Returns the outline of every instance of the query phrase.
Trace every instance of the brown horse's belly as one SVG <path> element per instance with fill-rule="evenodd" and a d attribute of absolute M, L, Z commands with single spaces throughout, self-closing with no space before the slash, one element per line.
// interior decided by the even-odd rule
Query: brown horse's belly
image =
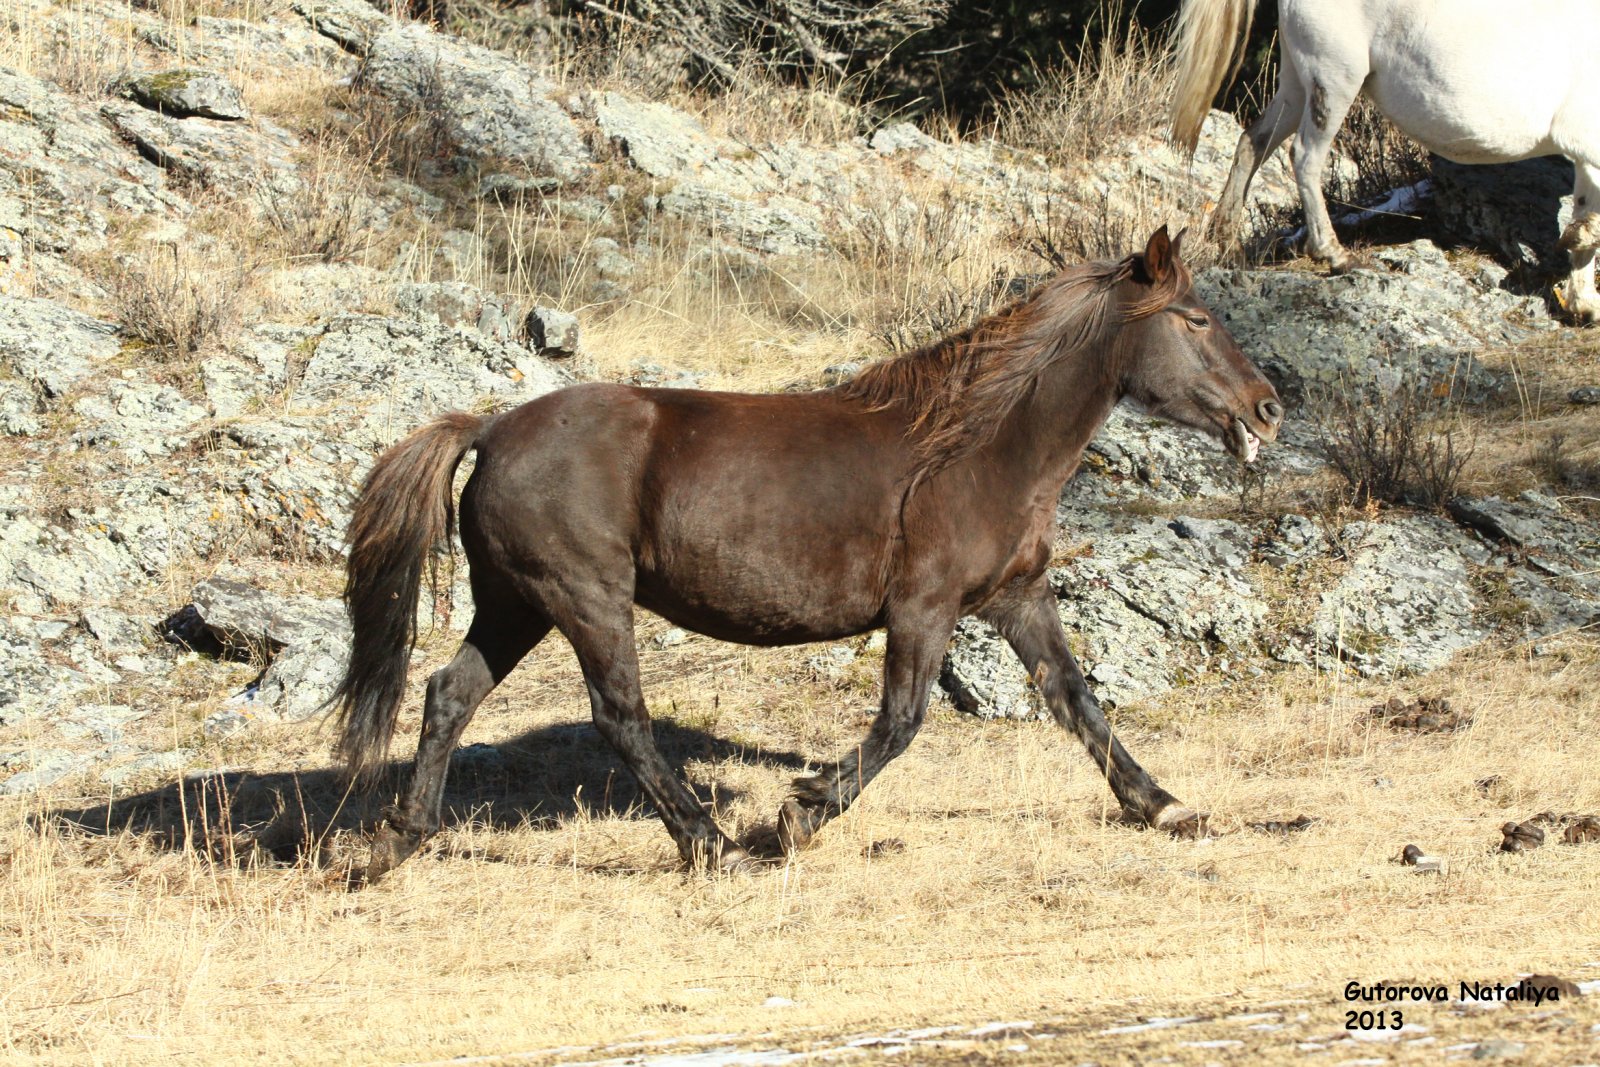
<path fill-rule="evenodd" d="M 723 640 L 756 645 L 785 645 L 840 638 L 864 632 L 882 624 L 883 598 L 878 582 L 849 568 L 821 572 L 785 567 L 787 561 L 743 554 L 739 561 L 717 560 L 715 551 L 688 550 L 663 569 L 641 567 L 636 576 L 635 601 L 679 626 Z"/>

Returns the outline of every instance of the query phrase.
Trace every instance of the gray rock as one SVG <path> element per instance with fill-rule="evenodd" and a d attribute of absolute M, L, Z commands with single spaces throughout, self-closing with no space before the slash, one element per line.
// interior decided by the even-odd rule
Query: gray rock
<path fill-rule="evenodd" d="M 1423 241 L 1383 252 L 1387 270 L 1358 270 L 1332 278 L 1290 270 L 1206 270 L 1196 278 L 1196 292 L 1224 320 L 1250 358 L 1272 378 L 1289 400 L 1299 398 L 1308 383 L 1334 384 L 1345 378 L 1366 382 L 1410 372 L 1441 382 L 1464 380 L 1470 398 L 1478 399 L 1496 390 L 1501 377 L 1477 364 L 1473 357 L 1485 345 L 1522 339 L 1532 330 L 1554 327 L 1540 304 L 1499 290 L 1482 292 L 1454 270 L 1432 244 Z"/>
<path fill-rule="evenodd" d="M 112 447 L 120 449 L 137 461 L 143 462 L 174 449 L 186 441 L 186 431 L 209 416 L 205 409 L 189 401 L 170 386 L 135 382 L 113 382 L 104 394 L 85 397 L 73 405 L 74 412 L 83 418 L 85 426 L 73 434 L 73 441 L 81 447 Z"/>
<path fill-rule="evenodd" d="M 263 376 L 240 361 L 218 357 L 203 360 L 200 368 L 202 385 L 213 415 L 219 418 L 229 418 L 244 414 L 265 391 L 264 387 L 271 384 L 263 380 Z"/>
<path fill-rule="evenodd" d="M 28 765 L 28 769 L 13 774 L 0 783 L 0 796 L 15 796 L 35 792 L 51 785 L 80 770 L 90 762 L 91 756 L 60 749 L 46 749 L 24 754 L 23 759 Z"/>
<path fill-rule="evenodd" d="M 395 307 L 404 314 L 419 321 L 475 330 L 499 341 L 509 340 L 511 313 L 504 299 L 463 282 L 430 282 L 426 283 L 403 283 L 395 289 Z"/>
<path fill-rule="evenodd" d="M 63 396 L 76 384 L 98 371 L 97 365 L 114 357 L 121 348 L 116 325 L 89 317 L 47 299 L 0 295 L 0 372 L 13 377 L 28 385 L 38 405 Z"/>
<path fill-rule="evenodd" d="M 1038 693 L 1014 652 L 993 628 L 977 619 L 964 618 L 959 621 L 941 666 L 939 684 L 958 710 L 984 718 L 1035 719 L 1048 717 Z"/>
<path fill-rule="evenodd" d="M 343 607 L 338 601 L 299 595 L 273 594 L 244 583 L 213 577 L 198 584 L 191 593 L 198 623 L 225 647 L 238 652 L 270 652 L 288 646 L 308 646 L 330 636 L 347 639 L 349 626 Z"/>
<path fill-rule="evenodd" d="M 80 620 L 81 626 L 109 652 L 114 654 L 137 653 L 145 649 L 151 629 L 123 612 L 114 608 L 96 606 L 83 611 Z"/>
<path fill-rule="evenodd" d="M 572 356 L 578 352 L 580 340 L 580 329 L 577 315 L 557 309 L 543 306 L 536 306 L 529 313 L 524 324 L 529 345 L 539 354 L 552 358 L 564 358 Z"/>
<path fill-rule="evenodd" d="M 220 120 L 240 120 L 248 116 L 239 89 L 215 71 L 187 68 L 144 73 L 128 83 L 129 92 L 139 104 L 163 114 L 182 118 L 194 116 Z"/>
<path fill-rule="evenodd" d="M 1246 577 L 1252 533 L 1232 521 L 1183 518 L 1141 522 L 1122 534 L 1096 537 L 1091 555 L 1077 557 L 1048 573 L 1061 604 L 1061 616 L 1068 629 L 1081 635 L 1084 646 L 1081 656 L 1099 699 L 1116 705 L 1166 692 L 1184 678 L 1254 654 L 1265 613 L 1264 598 Z"/>
<path fill-rule="evenodd" d="M 660 198 L 662 209 L 671 214 L 705 225 L 732 238 L 748 248 L 779 255 L 798 255 L 819 250 L 828 243 L 819 212 L 811 205 L 789 196 L 775 195 L 758 204 L 697 183 L 685 181 Z"/>
<path fill-rule="evenodd" d="M 1574 174 L 1572 163 L 1561 157 L 1546 157 L 1505 164 L 1458 164 L 1434 156 L 1432 165 L 1435 188 L 1432 211 L 1441 227 L 1460 240 L 1490 251 L 1511 267 L 1546 273 L 1565 273 L 1569 267 L 1566 254 L 1556 249 L 1563 229 L 1571 217 Z"/>
<path fill-rule="evenodd" d="M 585 172 L 590 156 L 572 119 L 550 98 L 557 89 L 533 69 L 497 52 L 437 33 L 418 23 L 397 23 L 368 40 L 360 83 L 409 106 L 425 109 L 461 150 L 474 156 L 517 163 L 533 173 L 569 181 Z"/>
<path fill-rule="evenodd" d="M 100 780 L 117 788 L 147 775 L 167 776 L 182 771 L 194 757 L 193 750 L 180 748 L 173 750 L 143 754 L 120 766 L 101 772 Z"/>
<path fill-rule="evenodd" d="M 300 144 L 289 131 L 261 119 L 246 123 L 199 118 L 173 119 L 130 103 L 118 101 L 103 105 L 101 111 L 120 135 L 133 144 L 144 158 L 184 179 L 235 195 L 256 190 L 264 183 L 275 182 L 291 187 L 297 182 L 293 152 Z"/>
<path fill-rule="evenodd" d="M 56 728 L 65 737 L 77 739 L 92 738 L 108 745 L 121 740 L 123 727 L 142 718 L 147 714 L 147 710 L 134 708 L 126 705 L 105 705 L 85 704 L 77 707 L 56 722 Z"/>
<path fill-rule="evenodd" d="M 1585 386 L 1571 390 L 1568 396 L 1569 403 L 1581 406 L 1591 406 L 1600 404 L 1600 387 L 1590 386 Z"/>
<path fill-rule="evenodd" d="M 1459 531 L 1435 517 L 1415 516 L 1384 524 L 1357 522 L 1347 525 L 1338 536 L 1348 555 L 1349 568 L 1334 588 L 1322 594 L 1315 621 L 1318 653 L 1346 662 L 1365 675 L 1390 675 L 1431 670 L 1445 664 L 1454 654 L 1481 641 L 1489 632 L 1479 619 L 1466 562 L 1474 551 Z"/>
<path fill-rule="evenodd" d="M 330 446 L 384 447 L 426 419 L 450 410 L 480 409 L 487 398 L 505 406 L 520 403 L 571 383 L 570 375 L 525 348 L 487 338 L 474 331 L 453 330 L 435 325 L 374 316 L 346 315 L 327 322 L 290 398 L 290 412 L 340 419 L 336 430 L 329 424 Z"/>
<path fill-rule="evenodd" d="M 278 70 L 300 67 L 321 71 L 353 72 L 354 63 L 336 43 L 306 26 L 291 22 L 264 22 L 201 15 L 194 18 L 187 46 L 188 54 L 222 70 L 250 71 L 268 67 Z M 382 18 L 374 9 L 372 15 Z"/>
<path fill-rule="evenodd" d="M 298 642 L 286 648 L 274 658 L 260 679 L 257 688 L 259 702 L 284 722 L 302 722 L 314 717 L 324 709 L 343 673 L 349 656 L 348 633 L 341 631 L 322 634 L 308 641 Z"/>
<path fill-rule="evenodd" d="M 292 0 L 291 8 L 306 19 L 316 31 L 334 41 L 347 50 L 358 55 L 366 55 L 374 37 L 396 26 L 394 20 L 363 0 Z"/>
<path fill-rule="evenodd" d="M 1301 515 L 1287 514 L 1281 517 L 1260 550 L 1262 560 L 1276 567 L 1284 567 L 1323 555 L 1329 550 L 1327 540 L 1320 527 L 1314 520 Z"/>

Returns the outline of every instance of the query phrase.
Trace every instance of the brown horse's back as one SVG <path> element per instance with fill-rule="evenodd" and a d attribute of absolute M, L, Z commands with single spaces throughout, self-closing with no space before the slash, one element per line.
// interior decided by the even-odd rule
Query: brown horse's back
<path fill-rule="evenodd" d="M 758 644 L 788 644 L 841 636 L 880 626 L 906 464 L 902 424 L 889 413 L 875 413 L 832 392 L 767 396 L 586 384 L 550 394 L 502 416 L 479 440 L 478 466 L 462 499 L 462 535 L 477 582 L 498 572 L 511 582 L 529 582 L 533 599 L 556 594 L 557 579 L 585 570 L 631 585 L 631 599 L 681 625 L 720 638 Z"/>

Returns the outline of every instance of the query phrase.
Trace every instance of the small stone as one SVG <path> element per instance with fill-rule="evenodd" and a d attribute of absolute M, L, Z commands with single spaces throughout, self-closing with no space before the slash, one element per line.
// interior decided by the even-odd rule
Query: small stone
<path fill-rule="evenodd" d="M 1569 393 L 1568 400 L 1575 405 L 1588 406 L 1600 404 L 1600 387 L 1590 386 L 1585 386 L 1574 389 Z"/>
<path fill-rule="evenodd" d="M 1526 1047 L 1523 1043 L 1498 1038 L 1494 1038 L 1479 1044 L 1472 1054 L 1472 1059 L 1512 1058 L 1520 1056 L 1526 1051 Z"/>
<path fill-rule="evenodd" d="M 576 315 L 556 309 L 537 305 L 527 316 L 525 327 L 529 345 L 542 355 L 552 358 L 565 358 L 577 354 L 580 338 L 579 322 Z"/>
<path fill-rule="evenodd" d="M 871 843 L 862 849 L 862 855 L 867 858 L 875 858 L 888 855 L 903 853 L 906 849 L 906 843 L 901 838 L 886 838 Z"/>
<path fill-rule="evenodd" d="M 176 69 L 147 74 L 134 79 L 128 86 L 130 93 L 139 104 L 156 111 L 181 118 L 197 117 L 221 120 L 242 120 L 248 115 L 238 89 L 219 74 L 210 71 L 194 69 Z"/>
<path fill-rule="evenodd" d="M 780 996 L 771 996 L 763 1002 L 763 1007 L 771 1009 L 778 1009 L 796 1007 L 796 1002 L 788 998 Z"/>
<path fill-rule="evenodd" d="M 674 627 L 651 638 L 651 644 L 654 648 L 663 650 L 681 645 L 690 639 L 690 633 L 683 628 Z"/>

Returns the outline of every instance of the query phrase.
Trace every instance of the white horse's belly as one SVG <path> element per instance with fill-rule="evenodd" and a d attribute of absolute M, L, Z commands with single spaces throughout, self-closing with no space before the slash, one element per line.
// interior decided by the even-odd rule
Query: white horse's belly
<path fill-rule="evenodd" d="M 1501 162 L 1570 150 L 1571 130 L 1592 128 L 1600 118 L 1600 107 L 1591 108 L 1586 45 L 1600 16 L 1599 0 L 1302 0 L 1282 0 L 1284 42 L 1303 72 L 1327 71 L 1330 77 L 1359 73 L 1377 107 L 1410 136 L 1434 152 L 1462 163 Z"/>

